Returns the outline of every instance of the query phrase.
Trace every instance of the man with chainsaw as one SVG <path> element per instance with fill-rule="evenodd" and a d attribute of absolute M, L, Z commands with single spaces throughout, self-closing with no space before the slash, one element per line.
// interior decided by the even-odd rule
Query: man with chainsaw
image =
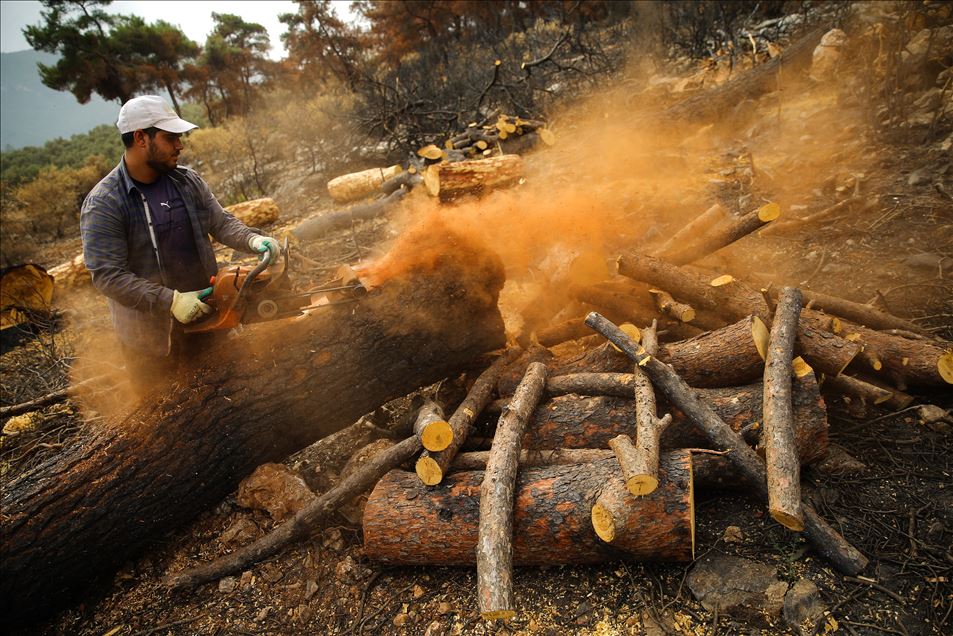
<path fill-rule="evenodd" d="M 80 220 L 85 262 L 95 287 L 107 297 L 113 324 L 120 341 L 127 367 L 137 382 L 147 375 L 171 371 L 199 352 L 209 337 L 185 333 L 183 327 L 213 312 L 203 300 L 211 293 L 210 279 L 218 269 L 209 236 L 234 249 L 252 252 L 268 252 L 272 263 L 281 253 L 277 239 L 257 234 L 223 209 L 204 180 L 189 168 L 176 166 L 183 144 L 180 136 L 198 126 L 179 118 L 162 97 L 149 95 L 132 98 L 121 107 L 117 123 L 125 149 L 119 164 L 90 191 L 83 203 Z"/>

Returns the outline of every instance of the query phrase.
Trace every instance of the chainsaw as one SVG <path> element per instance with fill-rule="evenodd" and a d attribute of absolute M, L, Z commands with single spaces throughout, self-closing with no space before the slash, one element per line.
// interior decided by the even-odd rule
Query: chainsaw
<path fill-rule="evenodd" d="M 264 252 L 258 264 L 254 266 L 231 266 L 219 269 L 211 279 L 212 293 L 203 301 L 214 309 L 207 318 L 184 327 L 185 333 L 202 333 L 231 329 L 242 325 L 303 315 L 306 310 L 325 306 L 357 301 L 367 293 L 367 289 L 354 277 L 343 276 L 325 286 L 301 292 L 295 292 L 288 274 L 289 247 L 287 239 L 284 244 L 282 264 L 269 267 L 271 256 L 269 251 Z"/>

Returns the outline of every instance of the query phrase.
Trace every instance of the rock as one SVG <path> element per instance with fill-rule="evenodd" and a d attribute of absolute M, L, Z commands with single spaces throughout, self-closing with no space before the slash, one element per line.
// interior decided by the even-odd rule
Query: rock
<path fill-rule="evenodd" d="M 246 588 L 252 586 L 255 580 L 254 576 L 250 570 L 244 571 L 239 579 L 239 587 Z"/>
<path fill-rule="evenodd" d="M 451 606 L 448 602 L 444 601 L 438 605 L 437 613 L 441 615 L 445 615 L 453 611 Z"/>
<path fill-rule="evenodd" d="M 917 186 L 927 184 L 931 181 L 929 177 L 924 170 L 915 170 L 908 175 L 907 182 L 908 186 Z"/>
<path fill-rule="evenodd" d="M 784 597 L 783 616 L 787 624 L 797 633 L 801 636 L 811 636 L 815 633 L 827 610 L 817 587 L 812 581 L 805 579 L 800 579 L 788 591 Z"/>
<path fill-rule="evenodd" d="M 355 560 L 349 555 L 342 560 L 342 561 L 338 563 L 335 569 L 335 573 L 338 580 L 347 581 L 353 579 L 357 571 Z"/>
<path fill-rule="evenodd" d="M 847 36 L 841 29 L 832 29 L 824 35 L 813 53 L 810 76 L 814 81 L 821 82 L 836 79 L 837 72 L 842 52 L 847 43 Z"/>
<path fill-rule="evenodd" d="M 341 472 L 340 479 L 345 479 L 366 464 L 380 453 L 395 445 L 393 441 L 388 439 L 379 439 L 368 444 L 361 448 L 351 456 Z M 367 498 L 367 494 L 362 494 L 340 507 L 339 511 L 350 523 L 355 524 L 361 523 Z"/>
<path fill-rule="evenodd" d="M 409 615 L 401 613 L 403 614 L 398 614 L 394 617 L 393 621 L 393 625 L 398 628 L 404 626 L 408 623 L 409 619 Z"/>
<path fill-rule="evenodd" d="M 345 544 L 341 531 L 337 528 L 331 528 L 324 533 L 324 537 L 322 541 L 322 546 L 336 552 L 340 552 L 344 548 Z"/>
<path fill-rule="evenodd" d="M 300 477 L 283 465 L 270 463 L 259 466 L 254 473 L 240 483 L 236 502 L 243 507 L 267 511 L 275 521 L 281 521 L 293 515 L 313 501 L 315 496 Z"/>
<path fill-rule="evenodd" d="M 694 596 L 709 611 L 742 619 L 766 627 L 772 620 L 779 617 L 788 585 L 776 579 L 776 568 L 741 557 L 719 555 L 707 557 L 697 562 L 688 576 L 687 583 Z"/>
<path fill-rule="evenodd" d="M 238 581 L 235 576 L 230 576 L 219 579 L 218 588 L 219 593 L 230 593 L 234 591 L 237 587 Z"/>
<path fill-rule="evenodd" d="M 272 608 L 269 606 L 262 609 L 256 614 L 255 621 L 259 623 L 267 619 Z"/>
<path fill-rule="evenodd" d="M 950 426 L 953 422 L 953 417 L 951 417 L 951 413 L 935 405 L 926 404 L 918 407 L 917 412 L 920 423 L 937 432 L 944 433 L 949 433 L 951 429 Z"/>
<path fill-rule="evenodd" d="M 312 615 L 312 611 L 310 607 L 306 605 L 302 604 L 297 607 L 294 612 L 293 619 L 302 624 L 307 623 L 311 619 Z"/>
<path fill-rule="evenodd" d="M 739 526 L 728 526 L 723 533 L 723 540 L 727 543 L 741 543 L 743 540 L 743 535 Z"/>
<path fill-rule="evenodd" d="M 317 592 L 319 588 L 316 580 L 308 579 L 305 585 L 305 589 L 304 598 L 309 601 Z"/>
<path fill-rule="evenodd" d="M 445 632 L 444 626 L 439 622 L 441 621 L 433 620 L 427 627 L 424 633 L 424 636 L 442 636 Z"/>
<path fill-rule="evenodd" d="M 260 532 L 259 527 L 250 519 L 244 516 L 238 516 L 222 533 L 217 540 L 224 545 L 233 544 L 242 544 L 250 542 L 256 539 Z"/>
<path fill-rule="evenodd" d="M 232 205 L 225 208 L 225 211 L 230 213 L 247 226 L 256 228 L 273 223 L 279 219 L 280 213 L 279 209 L 275 201 L 271 198 L 261 198 Z"/>
<path fill-rule="evenodd" d="M 412 593 L 414 599 L 418 599 L 425 594 L 424 588 L 419 585 L 414 585 Z"/>

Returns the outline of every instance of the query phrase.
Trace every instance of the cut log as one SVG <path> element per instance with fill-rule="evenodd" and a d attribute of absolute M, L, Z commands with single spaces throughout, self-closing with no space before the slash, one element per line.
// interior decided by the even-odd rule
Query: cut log
<path fill-rule="evenodd" d="M 555 397 L 543 402 L 534 414 L 522 445 L 525 449 L 540 450 L 583 448 L 606 448 L 610 439 L 629 433 L 635 426 L 635 410 L 632 398 L 604 396 L 584 397 L 566 395 Z M 825 406 L 813 373 L 796 380 L 793 391 L 796 448 L 802 463 L 809 463 L 824 456 L 828 443 L 828 425 Z M 761 382 L 744 386 L 718 389 L 693 389 L 694 393 L 737 432 L 762 421 L 763 386 Z M 704 447 L 708 445 L 706 438 L 693 426 L 680 409 L 672 407 L 662 395 L 657 397 L 671 412 L 673 419 L 660 438 L 661 448 Z M 465 447 L 473 450 L 487 448 L 490 440 L 473 436 Z"/>
<path fill-rule="evenodd" d="M 514 498 L 520 446 L 527 422 L 542 397 L 548 370 L 544 364 L 535 362 L 530 365 L 511 402 L 500 418 L 494 438 L 480 490 L 480 508 L 478 537 L 476 553 L 478 598 L 481 615 L 485 620 L 508 619 L 515 615 L 515 606 L 512 576 L 513 558 Z"/>
<path fill-rule="evenodd" d="M 276 222 L 280 216 L 280 211 L 276 202 L 271 198 L 266 197 L 242 202 L 224 208 L 226 212 L 230 213 L 247 226 L 252 227 L 261 227 Z"/>
<path fill-rule="evenodd" d="M 676 232 L 664 243 L 658 249 L 652 250 L 652 255 L 665 259 L 664 255 L 676 251 L 681 246 L 695 241 L 698 237 L 703 235 L 710 229 L 723 220 L 730 218 L 730 212 L 719 203 L 715 203 L 703 213 L 698 215 Z"/>
<path fill-rule="evenodd" d="M 696 309 L 705 309 L 714 311 L 731 321 L 737 321 L 749 315 L 757 316 L 763 320 L 770 320 L 768 309 L 761 293 L 740 281 L 734 279 L 726 284 L 713 285 L 713 278 L 698 272 L 679 267 L 665 260 L 630 252 L 621 255 L 618 261 L 618 270 L 620 274 L 665 290 L 685 302 L 691 303 Z"/>
<path fill-rule="evenodd" d="M 432 400 L 427 400 L 420 409 L 414 425 L 414 432 L 420 440 L 423 447 L 427 450 L 435 452 L 445 450 L 453 440 L 453 430 L 445 419 L 442 407 Z"/>
<path fill-rule="evenodd" d="M 410 190 L 417 185 L 422 182 L 422 177 L 414 172 L 407 171 L 403 171 L 389 178 L 381 184 L 380 189 L 384 195 L 389 195 L 399 190 L 403 189 Z"/>
<path fill-rule="evenodd" d="M 375 218 L 389 211 L 405 196 L 408 191 L 403 189 L 398 189 L 390 194 L 373 202 L 355 205 L 347 209 L 327 212 L 319 216 L 305 220 L 292 230 L 292 234 L 300 240 L 308 241 L 320 238 L 332 231 L 350 226 L 353 222 Z"/>
<path fill-rule="evenodd" d="M 378 454 L 352 474 L 341 480 L 336 486 L 301 509 L 288 521 L 257 541 L 213 562 L 169 575 L 162 580 L 164 584 L 175 589 L 191 588 L 243 570 L 279 552 L 286 546 L 307 536 L 324 523 L 340 507 L 369 489 L 386 473 L 407 461 L 421 448 L 419 439 L 414 436 Z"/>
<path fill-rule="evenodd" d="M 55 289 L 67 289 L 77 287 L 91 283 L 91 275 L 85 265 L 84 255 L 80 253 L 72 259 L 50 269 L 47 273 L 54 277 Z"/>
<path fill-rule="evenodd" d="M 612 475 L 606 483 L 591 510 L 591 523 L 596 534 L 605 542 L 630 554 L 638 553 L 639 548 L 645 544 L 647 537 L 652 544 L 661 542 L 656 533 L 677 534 L 688 531 L 689 540 L 682 539 L 682 543 L 691 545 L 692 554 L 687 560 L 694 559 L 694 523 L 692 471 L 691 453 L 686 450 L 676 450 L 665 454 L 661 469 L 655 470 L 658 477 L 657 487 L 652 492 L 639 496 L 632 494 L 618 474 Z M 677 504 L 668 510 L 669 517 L 659 514 L 657 518 L 665 518 L 670 522 L 667 526 L 663 524 L 645 524 L 642 517 L 633 515 L 633 509 L 638 508 L 638 503 L 647 494 L 649 498 Z M 661 497 L 654 495 L 658 491 Z"/>
<path fill-rule="evenodd" d="M 519 349 L 511 349 L 506 352 L 481 374 L 471 388 L 448 422 L 452 433 L 450 443 L 443 451 L 435 452 L 424 451 L 416 463 L 415 470 L 422 482 L 428 485 L 436 485 L 443 479 L 448 467 L 466 440 L 472 423 L 482 413 L 489 401 L 501 374 L 519 353 Z"/>
<path fill-rule="evenodd" d="M 384 168 L 374 168 L 339 176 L 329 181 L 327 186 L 329 194 L 336 203 L 346 203 L 359 200 L 378 192 L 384 182 L 402 171 L 401 165 L 394 165 Z"/>
<path fill-rule="evenodd" d="M 229 337 L 207 350 L 187 375 L 175 378 L 176 388 L 160 385 L 127 416 L 95 429 L 95 436 L 63 452 L 56 459 L 8 483 L 3 490 L 0 547 L 5 562 L 0 574 L 0 608 L 6 620 L 38 619 L 54 609 L 51 599 L 67 599 L 67 592 L 87 589 L 93 576 L 107 573 L 153 540 L 186 523 L 221 500 L 261 463 L 277 461 L 350 423 L 384 403 L 466 369 L 478 355 L 504 345 L 504 328 L 496 302 L 505 277 L 501 262 L 459 236 L 429 230 L 418 238 L 434 244 L 422 245 L 407 237 L 422 252 L 431 253 L 450 242 L 455 246 L 437 261 L 401 253 L 402 276 L 381 278 L 379 286 L 359 302 L 323 308 L 300 318 L 249 325 L 241 332 L 242 347 Z"/>
<path fill-rule="evenodd" d="M 584 324 L 584 318 L 580 317 L 541 329 L 536 334 L 536 339 L 539 344 L 545 347 L 552 347 L 561 343 L 591 335 L 591 330 Z"/>
<path fill-rule="evenodd" d="M 776 204 L 768 204 L 752 211 L 738 216 L 727 215 L 718 220 L 701 235 L 688 242 L 674 244 L 667 250 L 658 254 L 659 257 L 677 265 L 690 263 L 709 255 L 733 243 L 772 222 L 780 216 L 780 207 Z"/>
<path fill-rule="evenodd" d="M 835 377 L 825 378 L 821 388 L 862 400 L 871 405 L 880 405 L 897 410 L 904 409 L 914 401 L 914 397 L 894 388 L 885 388 L 857 378 L 842 374 Z"/>
<path fill-rule="evenodd" d="M 821 311 L 827 314 L 841 317 L 872 329 L 881 330 L 897 329 L 932 338 L 931 334 L 914 323 L 892 315 L 872 306 L 851 301 L 819 292 L 808 290 L 802 290 L 805 308 Z"/>
<path fill-rule="evenodd" d="M 764 372 L 763 442 L 765 451 L 769 512 L 774 519 L 787 528 L 796 531 L 803 531 L 804 524 L 801 512 L 800 465 L 795 444 L 792 393 L 792 370 L 793 350 L 801 304 L 801 297 L 798 288 L 784 287 L 779 295 L 770 337 Z"/>
<path fill-rule="evenodd" d="M 690 305 L 676 301 L 668 292 L 656 289 L 651 289 L 650 292 L 653 296 L 658 310 L 672 318 L 681 322 L 692 322 L 696 317 L 696 311 Z"/>
<path fill-rule="evenodd" d="M 837 377 L 862 351 L 863 347 L 857 343 L 853 342 L 834 334 L 830 328 L 830 318 L 804 310 L 800 313 L 795 346 L 795 351 L 805 359 L 813 368 L 829 377 Z"/>
<path fill-rule="evenodd" d="M 640 354 L 636 345 L 623 332 L 595 312 L 587 316 L 587 324 L 611 340 L 632 360 L 644 368 L 652 380 L 654 386 L 664 394 L 668 400 L 685 412 L 695 425 L 704 431 L 710 442 L 720 450 L 730 451 L 728 457 L 744 477 L 752 491 L 763 501 L 767 501 L 767 489 L 764 465 L 756 453 L 747 446 L 739 434 L 734 431 L 681 380 L 671 367 L 644 352 Z M 807 504 L 802 503 L 805 526 L 804 533 L 818 552 L 833 563 L 842 572 L 851 576 L 864 570 L 868 563 L 867 558 L 851 545 Z"/>
<path fill-rule="evenodd" d="M 635 412 L 636 410 L 636 440 L 634 445 L 628 435 L 621 435 L 609 441 L 609 446 L 614 452 L 621 466 L 625 485 L 629 493 L 636 496 L 646 495 L 652 492 L 658 487 L 659 453 L 659 443 L 660 435 L 673 419 L 669 413 L 661 419 L 657 417 L 655 393 L 650 380 L 637 365 L 633 368 Z M 656 321 L 642 331 L 643 349 L 651 355 L 657 354 Z M 597 532 L 605 540 L 604 534 Z"/>
<path fill-rule="evenodd" d="M 690 512 L 687 491 L 681 490 L 672 499 L 666 500 L 667 490 L 660 489 L 648 497 L 633 498 L 632 519 L 639 519 L 645 529 L 641 545 L 628 545 L 633 551 L 627 554 L 599 540 L 591 525 L 591 509 L 606 482 L 618 473 L 614 457 L 589 464 L 555 465 L 519 471 L 514 500 L 513 565 L 593 564 L 625 559 L 684 562 L 692 559 Z M 377 484 L 366 505 L 363 522 L 364 550 L 367 558 L 394 565 L 474 565 L 479 521 L 479 491 L 484 479 L 484 472 L 455 472 L 436 487 L 426 487 L 411 472 L 391 471 Z M 674 515 L 681 521 L 678 532 L 657 532 L 653 528 L 672 527 Z"/>
<path fill-rule="evenodd" d="M 900 389 L 904 390 L 907 384 L 917 386 L 944 386 L 953 384 L 953 343 L 915 338 L 907 338 L 878 331 L 857 325 L 847 321 L 841 321 L 841 328 L 849 339 L 856 333 L 856 342 L 864 346 L 864 352 L 882 364 L 883 372 L 895 382 Z M 821 324 L 830 323 L 830 318 L 824 314 L 813 310 L 805 310 L 801 313 L 814 317 Z"/>
<path fill-rule="evenodd" d="M 523 162 L 519 155 L 500 155 L 483 159 L 430 165 L 423 178 L 428 192 L 431 196 L 438 197 L 444 202 L 466 194 L 480 195 L 492 189 L 506 186 L 518 181 L 523 174 Z"/>

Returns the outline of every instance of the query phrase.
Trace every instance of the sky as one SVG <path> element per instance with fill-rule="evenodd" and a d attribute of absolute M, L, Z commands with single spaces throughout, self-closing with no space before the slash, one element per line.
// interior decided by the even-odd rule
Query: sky
<path fill-rule="evenodd" d="M 147 23 L 161 19 L 179 26 L 188 37 L 199 44 L 204 44 L 206 37 L 213 27 L 212 12 L 237 14 L 246 21 L 261 24 L 268 30 L 272 47 L 270 53 L 272 59 L 280 59 L 285 53 L 280 37 L 286 26 L 278 21 L 278 15 L 285 13 L 295 13 L 298 7 L 289 0 L 238 0 L 226 1 L 176 0 L 145 0 L 139 1 L 117 0 L 105 9 L 112 13 L 141 16 Z M 21 31 L 25 26 L 39 24 L 41 19 L 42 4 L 37 0 L 0 0 L 0 52 L 13 52 L 30 49 Z M 334 2 L 337 14 L 346 19 L 349 15 L 349 0 Z"/>

